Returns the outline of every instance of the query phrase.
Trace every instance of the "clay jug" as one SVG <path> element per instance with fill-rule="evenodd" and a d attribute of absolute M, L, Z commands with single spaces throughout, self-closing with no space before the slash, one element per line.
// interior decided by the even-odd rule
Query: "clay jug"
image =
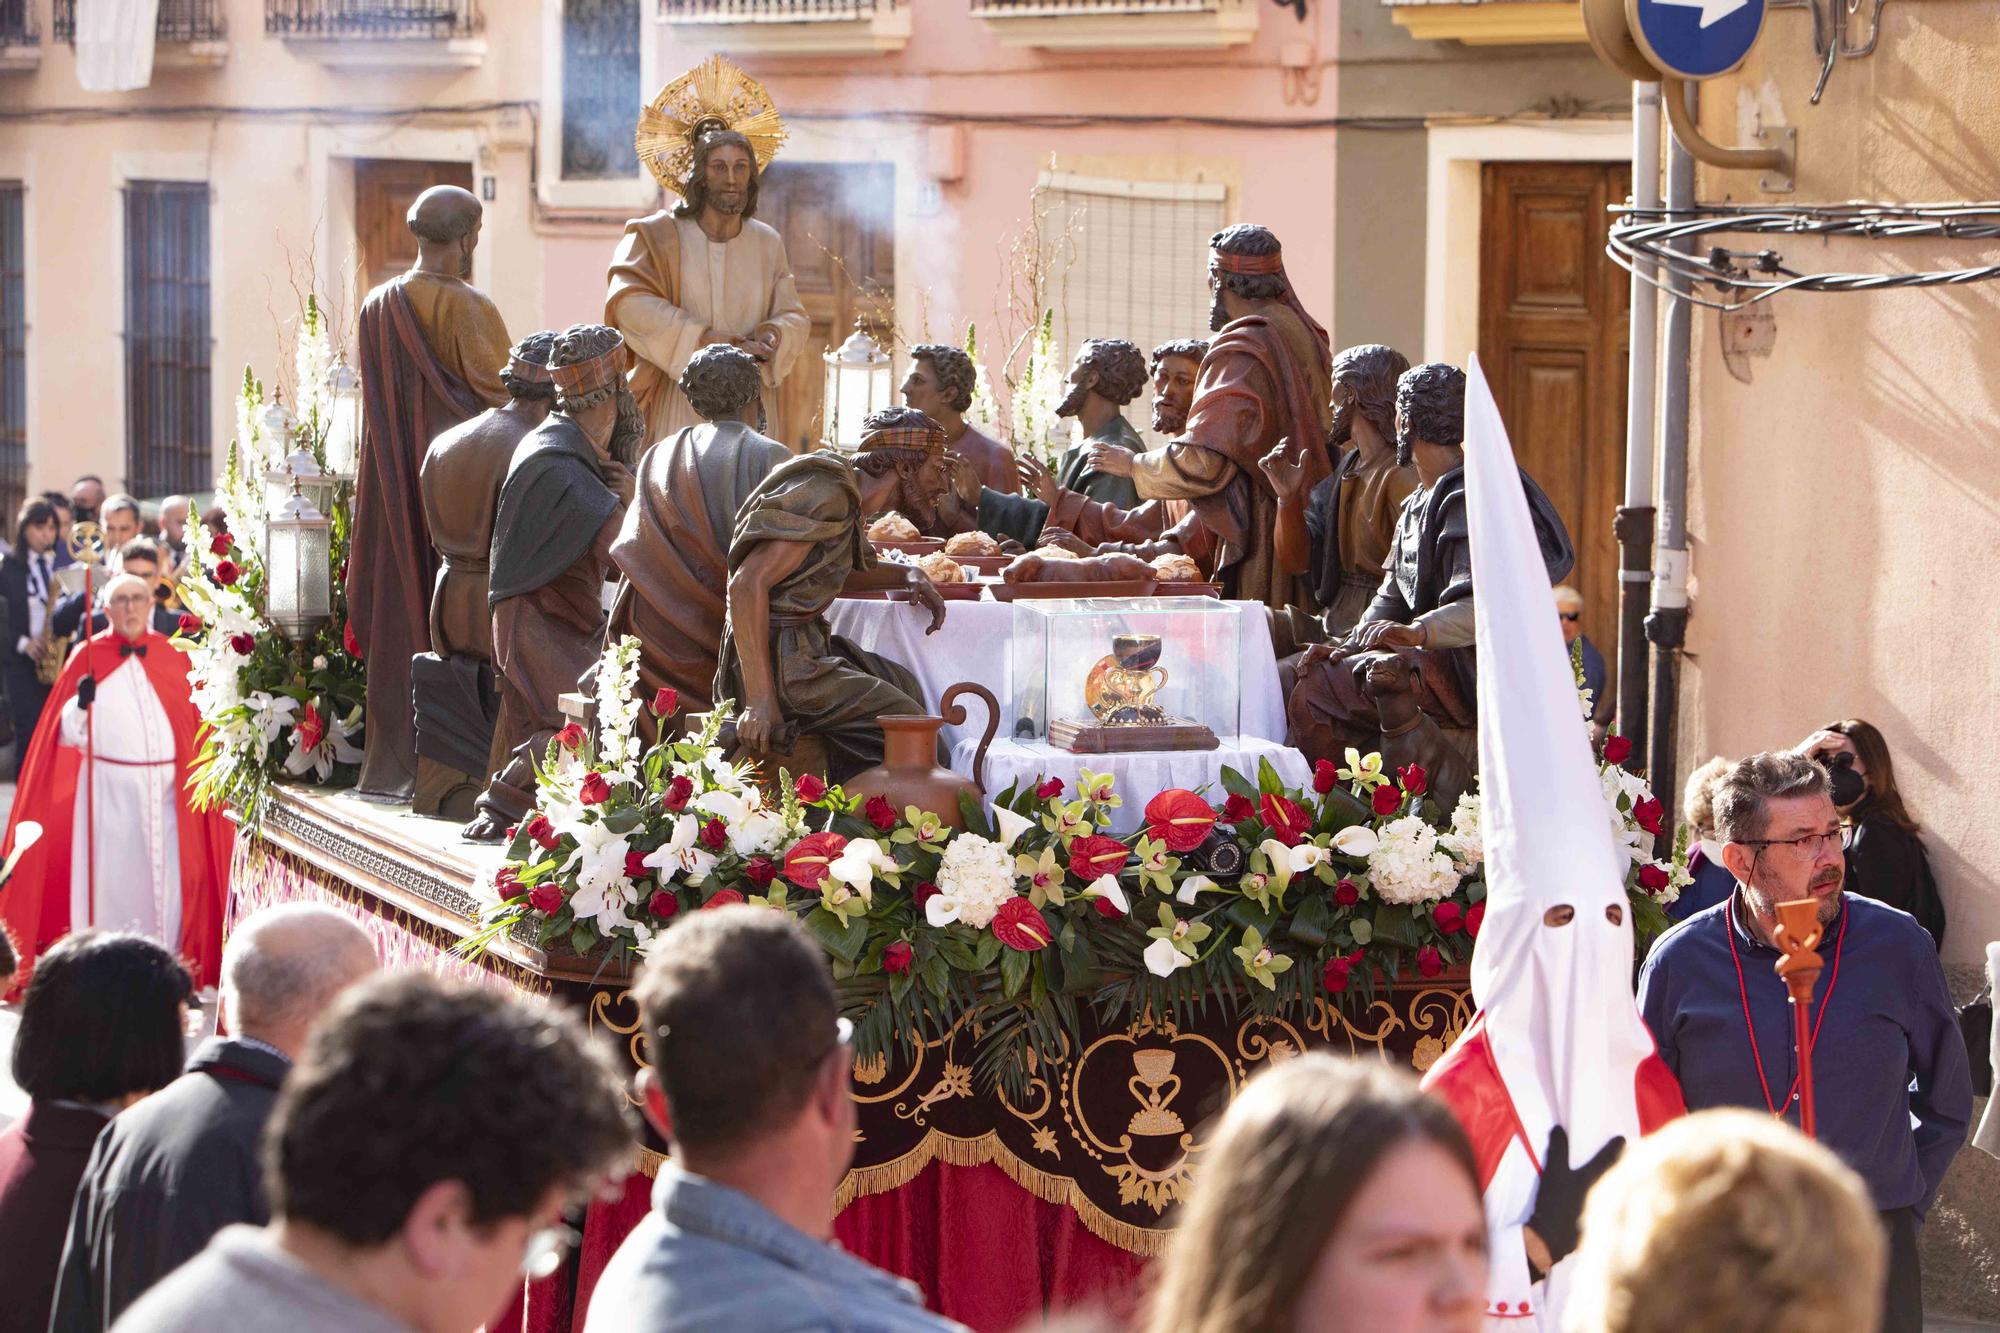
<path fill-rule="evenodd" d="M 905 714 L 879 716 L 885 739 L 885 761 L 842 784 L 847 793 L 865 798 L 881 794 L 900 814 L 907 805 L 937 814 L 950 829 L 965 827 L 959 801 L 960 792 L 969 792 L 976 799 L 983 798 L 984 758 L 998 725 L 998 705 L 993 695 L 981 685 L 963 681 L 948 688 L 941 699 L 941 716 Z M 937 764 L 938 733 L 945 724 L 963 725 L 967 719 L 967 709 L 953 700 L 967 692 L 981 698 L 988 708 L 986 726 L 974 757 L 975 782 Z"/>

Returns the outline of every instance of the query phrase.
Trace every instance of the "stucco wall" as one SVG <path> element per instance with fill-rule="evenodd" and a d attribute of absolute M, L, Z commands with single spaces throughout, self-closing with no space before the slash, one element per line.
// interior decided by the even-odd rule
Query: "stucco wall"
<path fill-rule="evenodd" d="M 2000 561 L 2000 471 L 1991 442 L 2000 411 L 2000 284 L 1959 288 L 1777 298 L 1775 353 L 1752 363 L 1753 383 L 1738 383 L 1721 363 L 1715 315 L 1699 316 L 1692 423 L 1690 516 L 1696 584 L 1679 738 L 1682 773 L 1714 751 L 1731 755 L 1791 744 L 1832 718 L 1864 717 L 1885 731 L 1951 914 L 1946 960 L 1969 963 L 2000 930 L 2000 822 L 1992 818 L 1992 709 L 2000 688 L 2000 602 L 1991 585 Z M 1742 74 L 1704 86 L 1703 122 L 1712 139 L 1737 138 L 1739 109 L 1800 127 L 1799 190 L 1787 203 L 1860 199 L 1923 201 L 1992 199 L 2000 176 L 2000 105 L 1990 93 L 1993 7 L 1965 0 L 1934 0 L 1921 6 L 1886 6 L 1877 53 L 1838 65 L 1820 106 L 1806 104 L 1815 70 L 1803 14 L 1776 12 Z M 1795 266 L 1815 271 L 1890 271 L 1974 266 L 1996 260 L 1992 243 L 1771 241 Z M 1759 200 L 1754 176 L 1701 172 L 1701 197 Z"/>

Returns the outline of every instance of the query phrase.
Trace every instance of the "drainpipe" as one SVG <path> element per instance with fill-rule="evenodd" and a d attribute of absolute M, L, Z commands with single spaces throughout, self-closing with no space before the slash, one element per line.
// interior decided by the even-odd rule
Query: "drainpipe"
<path fill-rule="evenodd" d="M 1662 398 L 1656 491 L 1658 526 L 1651 610 L 1645 621 L 1646 638 L 1655 646 L 1652 677 L 1651 719 L 1648 737 L 1648 770 L 1655 793 L 1671 807 L 1678 802 L 1676 762 L 1676 718 L 1679 665 L 1688 614 L 1687 587 L 1689 568 L 1685 514 L 1692 307 L 1686 278 L 1675 277 L 1666 310 L 1662 364 Z M 1685 217 L 1694 204 L 1694 161 L 1676 137 L 1669 147 L 1666 205 L 1670 216 Z"/>
<path fill-rule="evenodd" d="M 1657 356 L 1657 289 L 1644 277 L 1654 266 L 1636 264 L 1630 283 L 1630 341 L 1628 379 L 1628 412 L 1623 501 L 1614 519 L 1614 535 L 1620 544 L 1617 726 L 1634 748 L 1627 762 L 1635 771 L 1646 761 L 1649 653 L 1645 633 L 1652 568 L 1655 511 L 1652 504 Z M 1633 93 L 1632 199 L 1637 209 L 1658 209 L 1660 202 L 1661 91 L 1658 83 L 1635 83 Z"/>

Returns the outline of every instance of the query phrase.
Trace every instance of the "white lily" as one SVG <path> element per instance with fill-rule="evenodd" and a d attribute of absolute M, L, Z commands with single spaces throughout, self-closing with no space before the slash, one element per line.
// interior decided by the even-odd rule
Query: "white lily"
<path fill-rule="evenodd" d="M 1311 842 L 1302 842 L 1289 849 L 1288 860 L 1290 870 L 1294 874 L 1305 873 L 1328 861 L 1329 855 L 1327 849 Z"/>
<path fill-rule="evenodd" d="M 1365 825 L 1357 824 L 1344 828 L 1333 836 L 1332 847 L 1343 855 L 1358 859 L 1364 859 L 1374 854 L 1381 842 L 1373 829 Z"/>
<path fill-rule="evenodd" d="M 1024 832 L 1035 826 L 1036 822 L 998 805 L 991 808 L 998 833 L 998 842 L 1004 847 L 1011 848 Z"/>
<path fill-rule="evenodd" d="M 894 871 L 899 868 L 894 858 L 883 851 L 874 839 L 857 838 L 850 840 L 828 866 L 828 877 L 848 886 L 866 902 L 872 902 L 872 883 L 874 874 L 879 871 Z"/>
<path fill-rule="evenodd" d="M 1084 889 L 1085 897 L 1098 897 L 1110 902 L 1122 914 L 1130 914 L 1130 904 L 1116 877 L 1110 873 L 1099 877 Z"/>
<path fill-rule="evenodd" d="M 955 896 L 942 891 L 928 898 L 925 904 L 925 912 L 928 923 L 935 928 L 942 928 L 957 921 L 960 915 L 960 906 Z"/>
<path fill-rule="evenodd" d="M 1177 901 L 1189 905 L 1195 904 L 1198 893 L 1206 891 L 1215 891 L 1218 887 L 1213 880 L 1203 874 L 1195 874 L 1184 880 L 1176 894 Z"/>
<path fill-rule="evenodd" d="M 251 724 L 261 736 L 262 745 L 266 748 L 275 741 L 282 730 L 295 724 L 300 701 L 288 695 L 275 695 L 262 691 L 252 692 L 245 702 L 251 710 Z"/>
<path fill-rule="evenodd" d="M 674 822 L 668 841 L 643 858 L 642 864 L 658 872 L 663 883 L 680 875 L 690 886 L 703 883 L 716 861 L 715 856 L 696 843 L 702 824 L 694 815 L 683 813 Z"/>
<path fill-rule="evenodd" d="M 585 820 L 561 825 L 558 832 L 573 837 L 577 843 L 576 849 L 562 868 L 564 872 L 575 870 L 580 894 L 586 889 L 606 898 L 615 897 L 621 904 L 631 883 L 625 872 L 629 842 L 602 822 Z"/>
<path fill-rule="evenodd" d="M 1170 939 L 1157 939 L 1144 950 L 1142 957 L 1149 972 L 1161 977 L 1170 976 L 1175 970 L 1192 965 L 1193 959 L 1176 948 Z"/>

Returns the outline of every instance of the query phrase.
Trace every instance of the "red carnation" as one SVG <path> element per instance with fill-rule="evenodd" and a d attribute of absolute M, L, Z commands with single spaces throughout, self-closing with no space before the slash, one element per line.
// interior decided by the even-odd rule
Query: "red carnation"
<path fill-rule="evenodd" d="M 711 817 L 703 827 L 699 835 L 701 843 L 711 850 L 719 850 L 727 843 L 727 830 L 721 818 Z"/>
<path fill-rule="evenodd" d="M 1403 794 L 1395 786 L 1385 783 L 1375 788 L 1372 797 L 1372 811 L 1379 816 L 1386 816 L 1394 813 L 1402 806 Z"/>
<path fill-rule="evenodd" d="M 545 815 L 538 812 L 533 815 L 523 827 L 529 838 L 545 850 L 555 850 L 559 843 L 559 838 L 554 832 L 552 823 Z"/>
<path fill-rule="evenodd" d="M 301 718 L 296 726 L 297 738 L 303 751 L 309 752 L 317 749 L 325 738 L 325 726 L 323 718 L 312 703 L 308 703 Z"/>
<path fill-rule="evenodd" d="M 1486 912 L 1486 903 L 1482 900 L 1471 907 L 1466 916 L 1465 923 L 1466 932 L 1469 938 L 1476 939 Z"/>
<path fill-rule="evenodd" d="M 652 703 L 652 710 L 656 716 L 665 717 L 676 711 L 678 704 L 678 691 L 671 687 L 662 687 L 657 690 Z"/>
<path fill-rule="evenodd" d="M 740 891 L 728 888 L 720 889 L 702 905 L 700 910 L 707 910 L 742 903 L 746 901 L 745 897 Z"/>
<path fill-rule="evenodd" d="M 1081 882 L 1088 883 L 1106 874 L 1114 874 L 1121 870 L 1129 859 L 1129 850 L 1119 839 L 1099 834 L 1074 839 L 1070 845 L 1069 869 Z"/>
<path fill-rule="evenodd" d="M 1354 962 L 1346 956 L 1338 955 L 1327 959 L 1322 976 L 1323 987 L 1327 992 L 1338 994 L 1348 989 Z"/>
<path fill-rule="evenodd" d="M 1360 898 L 1360 889 L 1351 879 L 1343 878 L 1336 885 L 1333 894 L 1335 903 L 1342 907 L 1351 907 L 1357 904 Z"/>
<path fill-rule="evenodd" d="M 1121 919 L 1127 914 L 1107 897 L 1098 896 L 1093 899 L 1094 908 L 1100 915 L 1113 920 Z"/>
<path fill-rule="evenodd" d="M 1427 791 L 1428 775 L 1422 767 L 1413 763 L 1398 771 L 1398 779 L 1403 790 L 1411 796 L 1420 796 Z"/>
<path fill-rule="evenodd" d="M 1460 904 L 1450 901 L 1444 901 L 1438 903 L 1432 910 L 1433 923 L 1442 935 L 1451 935 L 1457 933 L 1465 927 L 1465 913 Z"/>
<path fill-rule="evenodd" d="M 768 887 L 777 876 L 777 866 L 768 856 L 758 855 L 750 860 L 744 868 L 745 878 L 754 886 L 761 888 Z"/>
<path fill-rule="evenodd" d="M 1622 765 L 1629 759 L 1633 748 L 1632 743 L 1628 738 L 1621 735 L 1614 735 L 1607 738 L 1603 748 L 1603 757 L 1606 762 L 1615 765 Z"/>
<path fill-rule="evenodd" d="M 1222 811 L 1222 820 L 1233 824 L 1242 823 L 1252 818 L 1255 812 L 1251 802 L 1245 797 L 1233 794 L 1228 796 Z"/>
<path fill-rule="evenodd" d="M 691 798 L 693 791 L 693 784 L 691 779 L 684 775 L 677 775 L 669 783 L 661 799 L 665 809 L 671 812 L 678 812 L 684 809 Z"/>
<path fill-rule="evenodd" d="M 586 775 L 579 790 L 579 801 L 586 805 L 600 804 L 608 799 L 611 789 L 608 781 L 603 774 L 594 772 Z"/>
<path fill-rule="evenodd" d="M 238 633 L 230 637 L 230 646 L 237 654 L 245 656 L 251 655 L 255 651 L 256 643 L 254 636 L 248 633 Z M 190 617 L 183 615 L 183 632 L 189 632 L 185 622 Z M 199 622 L 197 618 L 195 627 L 199 628 Z"/>
<path fill-rule="evenodd" d="M 213 536 L 209 546 L 211 554 L 221 558 L 227 556 L 232 548 L 232 540 L 226 531 Z"/>
<path fill-rule="evenodd" d="M 519 871 L 514 865 L 504 865 L 495 874 L 495 886 L 501 898 L 509 898 L 517 895 L 520 891 Z"/>
<path fill-rule="evenodd" d="M 636 880 L 646 877 L 651 869 L 644 864 L 647 853 L 639 850 L 627 850 L 624 869 L 626 877 Z"/>
<path fill-rule="evenodd" d="M 816 802 L 823 797 L 827 789 L 826 781 L 815 775 L 809 773 L 798 776 L 794 785 L 795 794 L 800 801 L 809 804 Z"/>
<path fill-rule="evenodd" d="M 232 586 L 238 582 L 241 574 L 240 566 L 228 559 L 224 559 L 217 564 L 213 571 L 214 580 L 219 584 L 226 587 Z"/>
<path fill-rule="evenodd" d="M 1443 958 L 1439 950 L 1431 946 L 1424 946 L 1417 951 L 1416 960 L 1419 973 L 1426 978 L 1434 978 L 1442 973 L 1444 966 Z"/>
<path fill-rule="evenodd" d="M 650 912 L 656 917 L 663 920 L 672 918 L 679 911 L 679 902 L 673 893 L 662 890 L 651 895 L 648 904 Z"/>
<path fill-rule="evenodd" d="M 890 942 L 883 950 L 882 965 L 886 972 L 899 975 L 906 974 L 910 971 L 913 960 L 913 951 L 910 944 L 901 940 Z"/>
<path fill-rule="evenodd" d="M 817 889 L 826 876 L 831 861 L 837 857 L 847 844 L 847 839 L 842 835 L 829 831 L 810 835 L 800 840 L 786 855 L 784 861 L 784 875 L 792 884 L 804 889 Z"/>
<path fill-rule="evenodd" d="M 1003 902 L 990 924 L 993 933 L 1006 947 L 1025 952 L 1037 951 L 1049 945 L 1053 935 L 1040 911 L 1025 897 L 1015 896 Z"/>
<path fill-rule="evenodd" d="M 936 884 L 928 881 L 923 881 L 916 886 L 913 892 L 913 901 L 917 907 L 922 908 L 929 898 L 933 897 L 942 892 Z"/>
<path fill-rule="evenodd" d="M 1323 795 L 1331 791 L 1338 782 L 1338 767 L 1329 760 L 1321 759 L 1315 762 L 1312 783 L 1315 792 Z"/>
<path fill-rule="evenodd" d="M 1144 816 L 1151 836 L 1164 842 L 1172 852 L 1185 853 L 1200 848 L 1216 823 L 1216 812 L 1194 792 L 1184 789 L 1167 789 L 1154 797 L 1145 807 Z"/>
<path fill-rule="evenodd" d="M 1638 884 L 1649 893 L 1657 893 L 1667 887 L 1670 881 L 1669 872 L 1654 863 L 1642 863 L 1638 871 Z"/>
<path fill-rule="evenodd" d="M 1310 819 L 1298 804 L 1281 795 L 1264 793 L 1259 800 L 1259 814 L 1273 836 L 1287 846 L 1294 846 L 1305 837 L 1310 828 Z"/>
<path fill-rule="evenodd" d="M 1633 819 L 1648 833 L 1657 836 L 1662 832 L 1664 809 L 1662 802 L 1656 798 L 1650 797 L 1634 804 L 1631 811 Z"/>
<path fill-rule="evenodd" d="M 1045 800 L 1053 798 L 1062 794 L 1065 784 L 1060 778 L 1049 778 L 1040 784 L 1036 789 L 1037 798 Z"/>
<path fill-rule="evenodd" d="M 200 632 L 203 627 L 203 623 L 199 617 L 190 612 L 183 612 L 180 616 L 178 628 L 182 634 L 192 635 Z"/>
<path fill-rule="evenodd" d="M 348 655 L 359 661 L 363 659 L 364 655 L 351 619 L 343 625 L 343 646 Z"/>
<path fill-rule="evenodd" d="M 564 899 L 559 885 L 552 881 L 544 880 L 536 885 L 529 893 L 530 907 L 546 915 L 553 915 L 562 908 Z"/>
<path fill-rule="evenodd" d="M 563 749 L 574 750 L 580 748 L 585 738 L 585 732 L 581 725 L 571 721 L 556 732 L 555 739 Z"/>
<path fill-rule="evenodd" d="M 868 798 L 864 806 L 864 817 L 879 830 L 887 831 L 893 827 L 897 817 L 894 808 L 884 796 L 878 795 Z"/>

